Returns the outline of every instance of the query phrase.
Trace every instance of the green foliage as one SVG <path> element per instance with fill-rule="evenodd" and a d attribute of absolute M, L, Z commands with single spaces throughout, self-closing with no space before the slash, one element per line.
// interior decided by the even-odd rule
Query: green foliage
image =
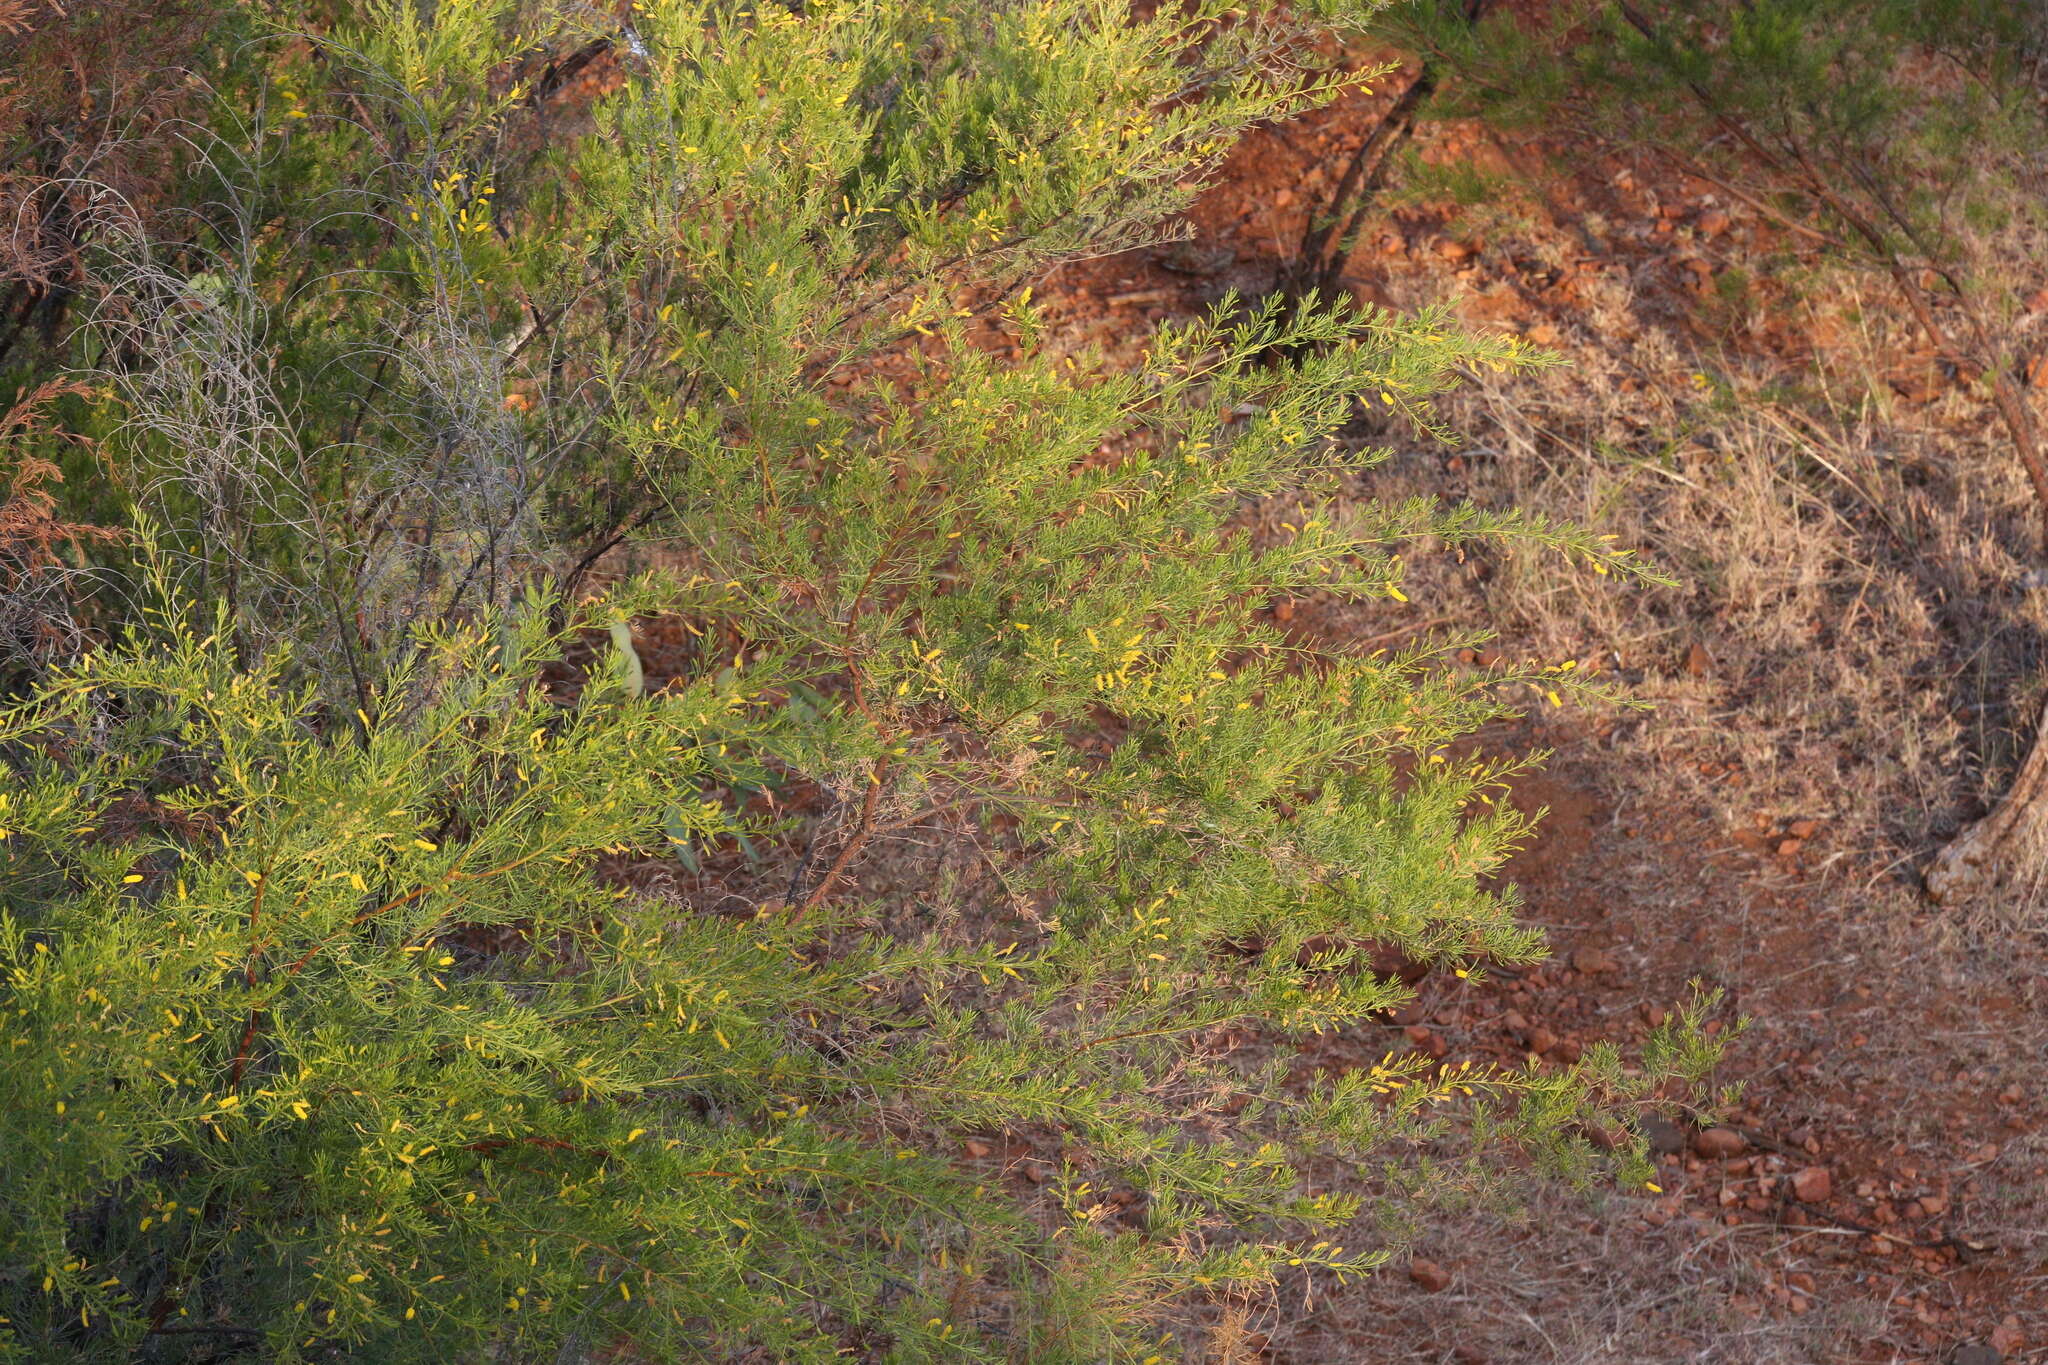
<path fill-rule="evenodd" d="M 711 1358 L 1092 1361 L 1159 1355 L 1158 1315 L 1180 1296 L 1367 1271 L 1389 1248 L 1336 1244 L 1366 1204 L 1305 1182 L 1305 1157 L 1377 1160 L 1394 1209 L 1522 1149 L 1581 1179 L 1596 1165 L 1587 1129 L 1712 1058 L 1681 1028 L 1634 1070 L 1604 1048 L 1567 1073 L 1443 1068 L 1411 1056 L 1336 1075 L 1297 1075 L 1289 1042 L 1358 1023 L 1407 994 L 1371 964 L 1387 949 L 1468 969 L 1540 955 L 1493 874 L 1529 824 L 1495 799 L 1519 763 L 1475 758 L 1457 742 L 1531 698 L 1602 694 L 1561 665 L 1464 675 L 1438 666 L 1466 637 L 1361 657 L 1286 637 L 1261 612 L 1284 595 L 1399 596 L 1405 545 L 1505 537 L 1623 580 L 1656 576 L 1599 536 L 1512 513 L 1339 502 L 1336 433 L 1363 400 L 1436 430 L 1429 403 L 1463 368 L 1537 363 L 1518 343 L 1461 335 L 1442 314 L 1234 304 L 1156 335 L 1132 372 L 1047 348 L 1025 284 L 1059 262 L 1152 239 L 1244 128 L 1327 98 L 1308 18 L 1248 17 L 1206 0 L 1139 19 L 1096 0 L 780 6 L 661 0 L 613 21 L 490 0 L 275 10 L 217 79 L 209 124 L 189 129 L 183 237 L 110 216 L 93 256 L 99 308 L 72 351 L 114 394 L 89 415 L 139 535 L 96 619 L 116 643 L 46 665 L 0 720 L 0 949 L 8 985 L 0 1090 L 19 1178 L 0 1194 L 0 1356 L 22 1360 Z M 740 846 L 775 875 L 733 874 L 727 911 L 627 893 L 635 871 L 672 857 L 700 873 Z M 956 1158 L 962 1138 L 1008 1130 L 1056 1140 L 1064 1162 L 1044 1194 Z M 955 889 L 890 835 L 966 810 L 991 883 Z M 660 616 L 701 645 L 657 674 L 626 623 Z M 590 572 L 604 554 L 662 568 L 598 592 Z M 1273 1060 L 1247 1063 L 1218 1045 L 1226 1029 L 1262 1039 Z M 1413 1159 L 1464 1134 L 1470 1168 Z M 1285 535 L 1254 537 L 1240 514 L 1276 506 Z M 915 896 L 862 868 L 887 847 Z M 749 798 L 819 791 L 823 811 Z M 570 667 L 609 635 L 605 667 Z"/>
<path fill-rule="evenodd" d="M 671 954 L 656 910 L 603 889 L 587 872 L 602 848 L 645 839 L 667 809 L 694 835 L 719 829 L 724 817 L 688 795 L 706 742 L 745 703 L 709 682 L 664 698 L 562 710 L 530 678 L 556 645 L 537 602 L 500 628 L 446 628 L 419 637 L 419 661 L 375 698 L 385 714 L 323 732 L 304 692 L 283 685 L 284 656 L 244 672 L 224 644 L 224 618 L 202 639 L 177 611 L 138 644 L 91 654 L 0 723 L 11 769 L 1 947 L 12 1005 L 4 1077 L 11 1154 L 24 1165 L 7 1198 L 8 1315 L 21 1358 L 124 1358 L 153 1326 L 187 1326 L 212 1348 L 259 1339 L 276 1358 L 296 1358 L 304 1339 L 350 1344 L 372 1359 L 440 1359 L 500 1334 L 473 1308 L 501 1302 L 514 1340 L 524 1299 L 587 1331 L 626 1313 L 619 1285 L 641 1271 L 669 1278 L 671 1313 L 731 1292 L 735 1266 L 722 1228 L 766 1170 L 722 1182 L 708 1168 L 828 1158 L 826 1143 L 763 1158 L 757 1134 L 678 1119 L 640 1151 L 625 1101 L 766 1062 L 739 1009 L 712 1000 L 706 973 L 756 1008 L 776 993 L 774 931 L 695 921 Z M 704 1199 L 644 1202 L 648 1191 L 694 1183 Z M 681 1259 L 646 1264 L 647 1241 L 673 1244 Z"/>

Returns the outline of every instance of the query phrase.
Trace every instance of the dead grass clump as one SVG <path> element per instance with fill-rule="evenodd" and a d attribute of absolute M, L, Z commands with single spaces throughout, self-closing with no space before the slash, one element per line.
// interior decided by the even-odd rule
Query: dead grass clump
<path fill-rule="evenodd" d="M 71 588 L 83 570 L 65 559 L 59 551 L 69 548 L 76 557 L 83 545 L 118 540 L 119 530 L 69 521 L 61 515 L 53 486 L 62 482 L 60 467 L 31 445 L 32 434 L 45 429 L 40 419 L 45 409 L 63 395 L 86 395 L 89 387 L 73 381 L 53 380 L 24 393 L 0 417 L 0 511 L 0 662 L 13 663 L 46 657 L 74 646 L 79 639 Z M 48 439 L 81 442 L 83 437 L 51 435 Z"/>
<path fill-rule="evenodd" d="M 1768 361 L 1712 355 L 1669 328 L 1641 325 L 1648 310 L 1627 277 L 1596 276 L 1584 290 L 1588 333 L 1630 337 L 1627 351 L 1595 341 L 1571 349 L 1572 366 L 1506 382 L 1484 377 L 1451 401 L 1450 425 L 1473 435 L 1462 451 L 1411 450 L 1366 477 L 1374 495 L 1441 491 L 1599 526 L 1657 560 L 1683 580 L 1676 591 L 1622 593 L 1529 555 L 1415 568 L 1445 615 L 1490 621 L 1507 656 L 1571 657 L 1617 674 L 1659 709 L 1647 720 L 1616 725 L 1603 737 L 1632 769 L 1651 769 L 1670 799 L 1705 806 L 1726 826 L 1763 834 L 1812 820 L 1828 830 L 1814 856 L 1835 872 L 1911 881 L 1928 855 L 2004 790 L 2037 704 L 2048 633 L 2048 592 L 2031 566 L 2030 493 L 1974 397 L 1953 388 L 1917 405 L 1878 396 L 1878 376 L 1901 345 L 1846 279 L 1827 307 L 1858 322 L 1832 330 L 1839 344 L 1796 388 Z M 1447 491 L 1444 464 L 1459 470 Z"/>

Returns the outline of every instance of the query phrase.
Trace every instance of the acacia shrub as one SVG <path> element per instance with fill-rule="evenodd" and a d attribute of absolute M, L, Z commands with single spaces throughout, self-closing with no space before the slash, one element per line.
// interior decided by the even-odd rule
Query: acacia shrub
<path fill-rule="evenodd" d="M 250 83 L 221 79 L 185 185 L 199 228 L 174 241 L 113 219 L 94 267 L 101 306 L 76 351 L 111 395 L 84 420 L 123 473 L 134 549 L 103 560 L 136 602 L 99 648 L 58 660 L 0 718 L 0 937 L 8 1004 L 0 1099 L 24 1178 L 0 1192 L 0 1340 L 13 1360 L 716 1358 L 1091 1361 L 1161 1355 L 1160 1315 L 1182 1297 L 1369 1271 L 1395 1239 L 1357 1228 L 1363 1196 L 1309 1187 L 1304 1157 L 1378 1162 L 1387 1213 L 1466 1183 L 1427 1148 L 1462 1131 L 1477 1154 L 1527 1151 L 1582 1179 L 1600 1158 L 1584 1134 L 1708 1055 L 1674 1028 L 1632 1069 L 1605 1048 L 1571 1071 L 1446 1070 L 1415 1056 L 1340 1075 L 1292 1076 L 1286 1044 L 1397 1005 L 1408 988 L 1370 969 L 1374 944 L 1465 968 L 1541 954 L 1491 874 L 1529 825 L 1496 797 L 1520 761 L 1463 758 L 1452 745 L 1532 697 L 1599 694 L 1563 664 L 1467 675 L 1437 665 L 1472 634 L 1362 657 L 1285 638 L 1260 609 L 1302 592 L 1399 597 L 1404 545 L 1511 537 L 1624 580 L 1655 575 L 1598 535 L 1507 512 L 1338 501 L 1353 456 L 1332 440 L 1363 396 L 1434 429 L 1429 403 L 1465 367 L 1535 364 L 1520 344 L 1346 305 L 1236 307 L 1158 332 L 1135 372 L 1062 355 L 1042 342 L 1025 283 L 1060 261 L 1149 239 L 1244 128 L 1328 98 L 1339 82 L 1304 64 L 1322 25 L 1363 11 L 1242 16 L 1207 0 L 1138 17 L 1086 0 L 767 7 L 657 0 L 620 19 L 486 0 L 287 11 Z M 929 888 L 930 915 L 881 913 L 863 859 L 935 810 L 981 817 L 997 889 Z M 789 855 L 793 881 L 735 915 L 625 892 L 610 872 L 670 856 L 696 868 L 739 839 Z M 962 1139 L 1004 1129 L 1056 1136 L 1064 1162 L 1043 1194 L 956 1159 Z M 630 623 L 661 613 L 703 642 L 672 677 L 649 677 Z M 748 795 L 811 785 L 832 795 L 820 815 L 765 817 Z M 1250 1066 L 1209 1046 L 1221 1028 L 1261 1031 L 1276 1059 Z M 668 566 L 596 592 L 587 571 L 606 555 Z M 1240 514 L 1278 498 L 1286 535 L 1255 540 Z M 602 664 L 560 686 L 561 660 L 609 634 Z"/>

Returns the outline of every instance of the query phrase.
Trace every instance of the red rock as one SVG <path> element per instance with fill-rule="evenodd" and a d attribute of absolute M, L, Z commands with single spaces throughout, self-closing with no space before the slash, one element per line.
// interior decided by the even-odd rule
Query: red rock
<path fill-rule="evenodd" d="M 968 1157 L 975 1159 L 980 1159 L 991 1155 L 993 1148 L 987 1143 L 979 1140 L 969 1139 L 963 1143 L 963 1149 Z"/>
<path fill-rule="evenodd" d="M 2018 1352 L 2025 1344 L 2021 1323 L 2017 1315 L 2009 1314 L 2002 1319 L 2000 1325 L 1991 1333 L 1991 1346 L 2002 1352 Z"/>
<path fill-rule="evenodd" d="M 1441 1292 L 1449 1287 L 1452 1281 L 1452 1275 L 1436 1262 L 1416 1257 L 1411 1263 L 1409 1272 L 1411 1280 L 1424 1291 L 1432 1294 Z"/>
<path fill-rule="evenodd" d="M 1787 827 L 1787 832 L 1791 837 L 1802 840 L 1811 839 L 1818 831 L 1820 827 L 1820 822 L 1810 819 L 1802 819 L 1790 823 Z"/>
<path fill-rule="evenodd" d="M 1728 214 L 1718 209 L 1710 209 L 1699 217 L 1696 227 L 1703 236 L 1714 237 L 1727 230 L 1731 221 Z"/>
<path fill-rule="evenodd" d="M 1802 1169 L 1791 1177 L 1793 1195 L 1802 1202 L 1815 1203 L 1823 1202 L 1830 1198 L 1832 1193 L 1832 1173 L 1825 1167 L 1811 1166 Z"/>
<path fill-rule="evenodd" d="M 1527 1049 L 1540 1055 L 1550 1052 L 1559 1042 L 1558 1036 L 1548 1028 L 1538 1026 L 1530 1031 L 1527 1040 Z"/>
<path fill-rule="evenodd" d="M 1746 1143 L 1741 1134 L 1730 1128 L 1717 1126 L 1705 1129 L 1694 1136 L 1692 1146 L 1698 1154 L 1709 1159 L 1725 1159 L 1738 1156 L 1746 1149 Z"/>
<path fill-rule="evenodd" d="M 1619 963 L 1610 955 L 1600 948 L 1586 947 L 1578 950 L 1573 954 L 1572 964 L 1575 969 L 1589 976 L 1613 973 L 1620 970 Z"/>
<path fill-rule="evenodd" d="M 1788 838 L 1779 843 L 1776 851 L 1780 857 L 1789 857 L 1798 853 L 1803 846 L 1803 841 L 1796 838 Z"/>

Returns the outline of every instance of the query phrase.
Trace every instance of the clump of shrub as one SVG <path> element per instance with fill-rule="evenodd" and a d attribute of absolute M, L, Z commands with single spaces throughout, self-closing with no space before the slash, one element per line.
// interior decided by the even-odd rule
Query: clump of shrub
<path fill-rule="evenodd" d="M 1562 666 L 1467 677 L 1434 666 L 1467 639 L 1356 658 L 1285 639 L 1261 608 L 1304 591 L 1399 597 L 1403 543 L 1508 537 L 1624 580 L 1652 575 L 1604 538 L 1523 515 L 1336 502 L 1337 431 L 1360 397 L 1418 420 L 1462 367 L 1531 364 L 1519 345 L 1345 305 L 1237 306 L 1157 334 L 1138 372 L 1104 373 L 1042 350 L 1027 283 L 1057 262 L 1150 239 L 1243 130 L 1335 93 L 1309 56 L 1336 7 L 1250 18 L 1207 0 L 1138 16 L 1088 1 L 775 6 L 660 0 L 612 16 L 488 0 L 272 12 L 207 76 L 212 111 L 183 130 L 183 236 L 97 202 L 89 324 L 37 362 L 92 371 L 103 394 L 68 417 L 121 474 L 98 487 L 136 534 L 99 552 L 109 589 L 78 604 L 102 644 L 39 659 L 0 718 L 0 966 L 8 986 L 0 1097 L 19 1174 L 0 1198 L 0 1358 L 105 1360 L 654 1358 L 1134 1360 L 1160 1354 L 1159 1314 L 1178 1297 L 1370 1269 L 1386 1246 L 1337 1244 L 1362 1197 L 1307 1187 L 1303 1157 L 1380 1154 L 1397 1201 L 1425 1197 L 1444 1167 L 1402 1157 L 1458 1130 L 1584 1176 L 1598 1155 L 1584 1134 L 1706 1056 L 1679 1028 L 1631 1070 L 1602 1048 L 1569 1073 L 1442 1068 L 1414 1056 L 1335 1076 L 1235 1061 L 1211 1044 L 1227 1028 L 1284 1041 L 1359 1022 L 1405 997 L 1375 952 L 1468 965 L 1541 953 L 1491 874 L 1528 826 L 1495 797 L 1518 766 L 1453 747 L 1528 696 L 1593 691 Z M 869 855 L 936 808 L 976 812 L 1001 894 L 930 889 L 941 916 L 880 916 L 861 875 Z M 674 857 L 695 868 L 739 840 L 789 860 L 788 891 L 731 914 L 626 892 L 620 869 Z M 956 1157 L 963 1138 L 1007 1130 L 1044 1136 L 1063 1157 L 1044 1193 Z M 651 678 L 630 623 L 660 616 L 698 643 L 666 679 Z M 1235 519 L 1261 498 L 1289 508 L 1286 540 L 1256 544 Z M 747 798 L 803 789 L 824 794 L 804 815 Z"/>

